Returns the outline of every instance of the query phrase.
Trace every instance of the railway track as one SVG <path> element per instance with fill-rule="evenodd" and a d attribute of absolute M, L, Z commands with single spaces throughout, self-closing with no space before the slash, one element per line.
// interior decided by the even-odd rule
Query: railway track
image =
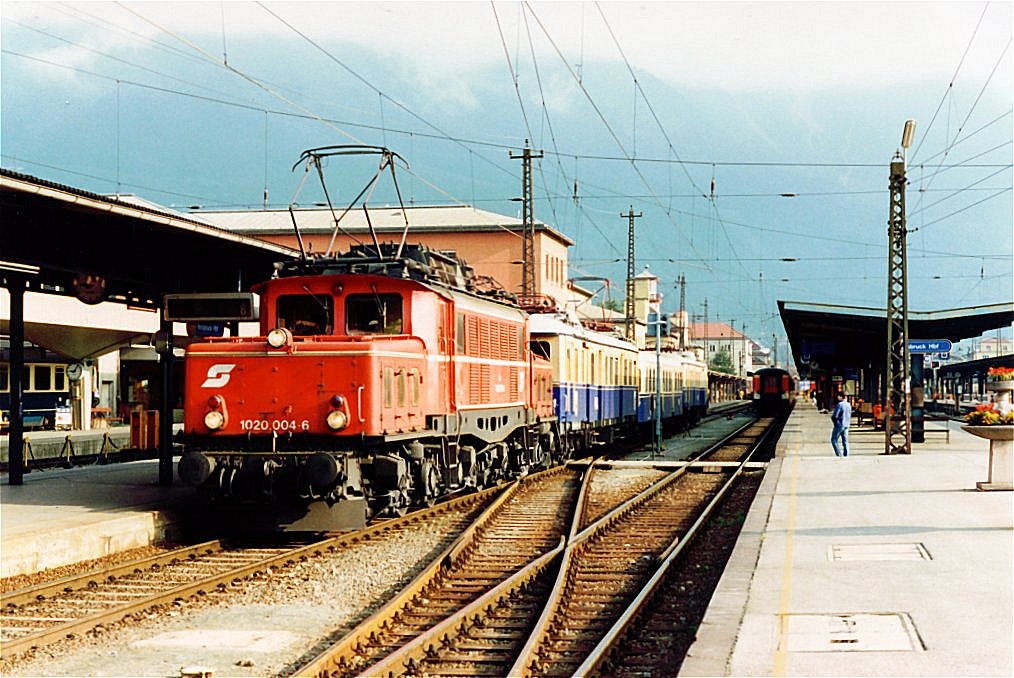
<path fill-rule="evenodd" d="M 320 664 L 299 670 L 298 675 L 336 676 L 347 675 L 580 675 L 579 667 L 607 635 L 616 620 L 624 616 L 628 607 L 657 576 L 657 564 L 669 561 L 728 490 L 750 457 L 748 453 L 733 474 L 694 473 L 683 467 L 584 527 L 584 521 L 600 509 L 587 512 L 583 504 L 589 499 L 592 474 L 587 475 L 567 544 L 558 544 L 455 613 L 423 631 L 377 663 L 335 673 Z M 759 444 L 756 424 L 737 432 Z"/>
<path fill-rule="evenodd" d="M 395 519 L 387 520 L 358 531 L 307 543 L 251 547 L 231 546 L 220 541 L 213 541 L 172 551 L 109 568 L 82 574 L 0 595 L 0 652 L 5 660 L 30 650 L 62 641 L 158 606 L 228 588 L 235 583 L 309 559 L 336 552 L 360 541 L 382 538 L 443 514 L 460 513 L 463 526 L 503 488 L 491 488 Z"/>
<path fill-rule="evenodd" d="M 745 472 L 717 507 L 712 517 L 701 528 L 699 533 L 673 560 L 671 566 L 661 568 L 662 578 L 660 585 L 651 592 L 628 623 L 620 627 L 598 653 L 593 653 L 579 671 L 582 675 L 618 678 L 640 678 L 646 676 L 673 676 L 678 673 L 687 651 L 696 638 L 698 627 L 721 577 L 746 513 L 763 477 L 762 472 Z"/>
<path fill-rule="evenodd" d="M 567 465 L 530 476 L 512 486 L 449 548 L 384 608 L 362 622 L 358 627 L 296 671 L 297 675 L 325 676 L 329 678 L 379 672 L 374 665 L 444 620 L 465 608 L 491 590 L 498 590 L 503 582 L 544 553 L 559 547 L 574 513 L 582 471 L 576 465 Z"/>
<path fill-rule="evenodd" d="M 517 660 L 507 672 L 511 675 L 571 676 L 583 660 L 651 575 L 660 555 L 686 532 L 693 520 L 695 509 L 718 490 L 724 479 L 721 474 L 703 474 L 677 472 L 586 529 L 571 544 L 564 555 L 553 593 L 531 637 Z"/>
<path fill-rule="evenodd" d="M 582 513 L 579 524 L 579 530 L 589 526 L 631 497 L 636 495 L 668 475 L 667 471 L 651 468 L 612 468 L 593 463 L 589 470 L 588 485 L 582 504 Z"/>

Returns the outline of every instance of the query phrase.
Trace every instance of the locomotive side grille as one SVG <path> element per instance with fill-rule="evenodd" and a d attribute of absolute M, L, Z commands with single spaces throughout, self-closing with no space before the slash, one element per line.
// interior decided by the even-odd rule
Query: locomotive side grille
<path fill-rule="evenodd" d="M 486 404 L 490 402 L 491 389 L 490 378 L 490 367 L 487 363 L 479 366 L 480 373 L 479 396 L 480 403 Z"/>
<path fill-rule="evenodd" d="M 516 401 L 519 396 L 518 390 L 519 380 L 519 370 L 513 367 L 510 371 L 510 377 L 509 396 L 512 401 Z"/>
<path fill-rule="evenodd" d="M 476 364 L 468 364 L 469 382 L 469 392 L 473 402 L 481 392 L 481 366 Z"/>
<path fill-rule="evenodd" d="M 467 342 L 469 354 L 474 356 L 481 355 L 480 338 L 480 319 L 474 316 L 470 316 L 467 320 Z"/>
<path fill-rule="evenodd" d="M 490 357 L 491 343 L 491 321 L 487 318 L 482 318 L 480 321 L 480 329 L 479 333 L 480 343 L 480 351 L 479 355 L 482 357 Z"/>
<path fill-rule="evenodd" d="M 497 323 L 498 327 L 498 358 L 503 359 L 507 359 L 511 357 L 510 348 L 510 336 L 509 327 L 503 323 Z"/>

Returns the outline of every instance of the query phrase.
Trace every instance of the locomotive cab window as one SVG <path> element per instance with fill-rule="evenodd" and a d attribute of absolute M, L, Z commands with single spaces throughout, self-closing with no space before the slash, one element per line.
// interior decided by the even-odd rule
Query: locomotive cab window
<path fill-rule="evenodd" d="M 276 304 L 276 320 L 277 326 L 289 329 L 294 335 L 299 336 L 329 335 L 333 333 L 333 315 L 332 300 L 331 296 L 306 294 L 304 295 L 285 295 L 278 298 Z"/>
<path fill-rule="evenodd" d="M 351 335 L 376 334 L 403 334 L 403 324 L 402 296 L 395 294 L 360 294 L 348 296 L 345 309 L 346 321 L 346 334 Z"/>

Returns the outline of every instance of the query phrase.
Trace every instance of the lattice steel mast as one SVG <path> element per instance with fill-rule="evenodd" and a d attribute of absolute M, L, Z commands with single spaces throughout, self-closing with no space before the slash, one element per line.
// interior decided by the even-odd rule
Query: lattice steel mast
<path fill-rule="evenodd" d="M 906 159 L 899 151 L 892 160 L 890 167 L 889 263 L 887 309 L 887 344 L 885 416 L 885 454 L 910 454 L 912 441 L 910 385 L 908 339 L 908 314 L 905 195 L 906 183 Z M 916 123 L 911 120 L 906 122 L 902 143 L 903 150 L 909 148 Z"/>
<path fill-rule="evenodd" d="M 534 219 L 532 173 L 532 159 L 544 157 L 543 151 L 533 152 L 529 146 L 529 140 L 525 139 L 525 148 L 519 156 L 509 151 L 510 159 L 522 159 L 523 169 L 523 194 L 522 198 L 523 208 L 523 243 L 521 295 L 531 300 L 536 293 L 536 267 L 534 241 Z"/>
<path fill-rule="evenodd" d="M 628 340 L 635 341 L 635 315 L 636 311 L 635 302 L 635 218 L 643 217 L 643 213 L 634 214 L 632 204 L 628 213 L 619 215 L 628 219 L 628 243 L 626 289 L 625 306 L 625 335 Z"/>

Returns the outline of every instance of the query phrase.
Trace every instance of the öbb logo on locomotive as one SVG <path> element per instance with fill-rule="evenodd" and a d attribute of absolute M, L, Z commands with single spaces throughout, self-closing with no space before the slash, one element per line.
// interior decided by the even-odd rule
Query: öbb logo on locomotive
<path fill-rule="evenodd" d="M 201 388 L 218 388 L 226 386 L 229 382 L 230 378 L 230 372 L 237 366 L 234 364 L 215 364 L 208 369 L 205 381 L 202 383 Z"/>

